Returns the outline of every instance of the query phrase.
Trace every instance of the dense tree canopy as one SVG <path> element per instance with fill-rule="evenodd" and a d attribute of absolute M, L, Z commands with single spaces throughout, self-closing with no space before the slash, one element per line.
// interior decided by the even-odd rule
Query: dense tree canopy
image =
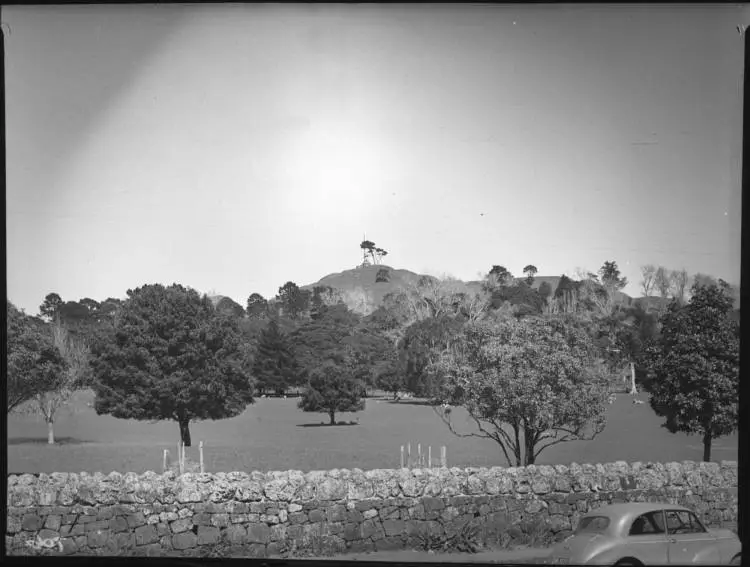
<path fill-rule="evenodd" d="M 11 302 L 7 300 L 7 373 L 6 378 L 7 412 L 10 412 L 47 391 L 54 389 L 68 366 L 55 346 L 51 332 L 42 321 L 25 314 L 14 306 Z"/>
<path fill-rule="evenodd" d="M 190 446 L 189 422 L 194 420 L 230 418 L 240 414 L 253 400 L 253 386 L 247 369 L 243 369 L 237 320 L 218 316 L 209 299 L 177 284 L 167 287 L 157 284 L 130 290 L 120 309 L 117 324 L 112 336 L 98 342 L 94 350 L 93 368 L 95 376 L 95 412 L 125 419 L 150 420 L 172 419 L 179 423 L 182 442 Z"/>
<path fill-rule="evenodd" d="M 533 464 L 542 450 L 558 443 L 582 439 L 590 439 L 603 430 L 605 423 L 605 402 L 607 395 L 603 372 L 596 365 L 590 340 L 585 334 L 558 321 L 529 318 L 518 321 L 483 322 L 467 326 L 462 340 L 431 365 L 431 371 L 440 375 L 441 388 L 435 403 L 443 404 L 438 412 L 454 433 L 461 436 L 474 436 L 490 438 L 497 442 L 510 465 L 521 466 Z M 476 431 L 460 434 L 451 418 L 450 406 L 463 406 L 475 423 Z"/>
<path fill-rule="evenodd" d="M 268 301 L 261 295 L 257 293 L 253 293 L 248 297 L 246 310 L 249 318 L 261 318 L 268 315 Z"/>
<path fill-rule="evenodd" d="M 351 376 L 349 369 L 343 361 L 339 363 L 330 360 L 311 372 L 305 391 L 298 404 L 299 408 L 306 412 L 316 412 L 328 414 L 330 420 L 329 425 L 335 425 L 335 413 L 362 411 L 365 407 L 365 402 L 362 398 L 362 388 L 356 379 Z"/>
<path fill-rule="evenodd" d="M 299 385 L 299 370 L 297 366 L 292 345 L 287 335 L 280 330 L 276 320 L 271 320 L 267 327 L 262 331 L 255 355 L 252 374 L 255 379 L 258 392 L 262 394 L 268 391 L 272 391 L 279 395 L 283 394 L 290 388 Z"/>
<path fill-rule="evenodd" d="M 739 396 L 739 324 L 731 317 L 732 303 L 727 283 L 720 280 L 718 285 L 693 285 L 690 302 L 682 308 L 678 302 L 673 302 L 664 317 L 660 338 L 646 350 L 644 361 L 653 378 L 650 384 L 650 404 L 659 415 L 665 418 L 665 427 L 670 431 L 702 435 L 704 448 L 703 461 L 710 461 L 712 440 L 733 433 L 738 428 Z"/>

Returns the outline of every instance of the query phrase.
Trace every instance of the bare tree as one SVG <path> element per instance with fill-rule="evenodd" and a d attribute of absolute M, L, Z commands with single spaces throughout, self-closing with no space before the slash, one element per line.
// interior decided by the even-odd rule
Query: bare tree
<path fill-rule="evenodd" d="M 52 324 L 51 330 L 54 345 L 66 363 L 66 368 L 55 384 L 53 389 L 36 395 L 34 399 L 19 410 L 24 413 L 33 413 L 41 416 L 47 424 L 48 430 L 48 444 L 55 444 L 54 429 L 54 422 L 59 409 L 68 404 L 74 392 L 82 388 L 85 383 L 90 369 L 89 364 L 89 348 L 83 341 L 72 337 L 58 316 Z"/>
<path fill-rule="evenodd" d="M 653 289 L 655 282 L 655 275 L 657 270 L 655 266 L 651 264 L 646 264 L 648 265 L 641 266 L 641 273 L 643 278 L 641 282 L 642 292 L 644 297 L 648 297 Z"/>
<path fill-rule="evenodd" d="M 670 272 L 670 278 L 673 297 L 682 305 L 685 301 L 686 289 L 689 279 L 687 271 L 683 268 L 682 270 L 674 270 Z"/>
<path fill-rule="evenodd" d="M 654 276 L 654 286 L 659 293 L 661 298 L 666 299 L 668 296 L 672 286 L 670 275 L 670 271 L 660 265 L 656 270 Z"/>

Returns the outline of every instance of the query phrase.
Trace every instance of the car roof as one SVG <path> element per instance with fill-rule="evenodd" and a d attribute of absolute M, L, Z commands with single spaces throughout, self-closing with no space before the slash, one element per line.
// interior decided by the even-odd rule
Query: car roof
<path fill-rule="evenodd" d="M 604 505 L 590 510 L 585 516 L 605 516 L 613 518 L 618 518 L 643 514 L 653 511 L 658 511 L 664 509 L 686 511 L 690 511 L 689 509 L 682 506 L 665 503 L 637 502 L 623 503 Z"/>

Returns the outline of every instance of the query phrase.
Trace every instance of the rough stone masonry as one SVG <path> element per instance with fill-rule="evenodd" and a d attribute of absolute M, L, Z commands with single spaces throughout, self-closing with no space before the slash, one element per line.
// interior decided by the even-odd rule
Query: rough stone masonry
<path fill-rule="evenodd" d="M 9 555 L 60 554 L 199 556 L 221 546 L 224 555 L 249 557 L 304 557 L 388 549 L 419 548 L 426 540 L 452 537 L 468 524 L 476 527 L 480 545 L 490 548 L 520 542 L 550 542 L 570 534 L 582 514 L 604 503 L 634 501 L 664 501 L 691 507 L 711 526 L 727 526 L 737 521 L 737 462 L 714 463 L 625 463 L 486 468 L 401 470 L 351 470 L 192 474 L 121 473 L 12 475 L 8 477 L 8 515 L 6 545 Z"/>

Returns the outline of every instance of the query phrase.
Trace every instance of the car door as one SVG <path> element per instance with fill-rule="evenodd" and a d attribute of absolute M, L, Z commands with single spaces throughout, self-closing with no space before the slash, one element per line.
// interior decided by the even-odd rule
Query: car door
<path fill-rule="evenodd" d="M 709 533 L 692 512 L 680 510 L 665 510 L 668 545 L 669 563 L 674 564 L 705 564 L 718 565 L 721 561 L 721 556 L 715 538 Z"/>
<path fill-rule="evenodd" d="M 663 522 L 662 510 L 650 512 L 637 517 L 630 526 L 624 544 L 618 552 L 622 556 L 634 556 L 647 565 L 661 565 L 668 564 L 668 544 Z"/>

